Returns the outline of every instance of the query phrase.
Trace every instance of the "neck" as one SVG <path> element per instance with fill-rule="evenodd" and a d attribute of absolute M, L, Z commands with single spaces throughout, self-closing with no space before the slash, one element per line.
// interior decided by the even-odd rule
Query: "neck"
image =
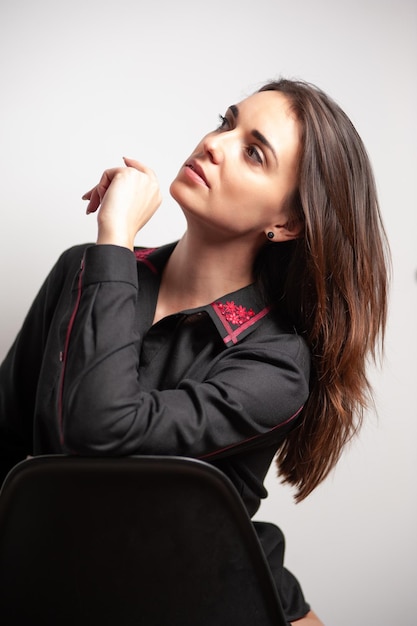
<path fill-rule="evenodd" d="M 167 315 L 183 309 L 194 308 L 208 304 L 227 293 L 235 291 L 253 282 L 253 264 L 258 248 L 246 240 L 240 239 L 214 242 L 200 237 L 193 237 L 188 230 L 175 248 L 165 268 L 161 283 L 156 312 L 155 321 Z"/>

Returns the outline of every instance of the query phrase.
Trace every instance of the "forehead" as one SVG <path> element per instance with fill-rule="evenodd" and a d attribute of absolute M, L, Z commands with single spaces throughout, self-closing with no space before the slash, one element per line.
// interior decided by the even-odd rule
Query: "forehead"
<path fill-rule="evenodd" d="M 260 132 L 278 149 L 282 149 L 283 146 L 290 147 L 297 149 L 300 143 L 300 126 L 295 114 L 292 109 L 290 101 L 285 95 L 278 91 L 267 91 L 263 92 L 258 92 L 246 98 L 237 104 L 238 114 L 238 122 L 245 126 L 250 130 L 256 130 Z"/>
<path fill-rule="evenodd" d="M 255 117 L 260 120 L 264 119 L 266 123 L 272 122 L 275 120 L 283 120 L 288 119 L 293 122 L 297 121 L 290 102 L 286 95 L 278 91 L 266 91 L 262 92 L 258 92 L 244 99 L 237 104 L 240 113 Z"/>

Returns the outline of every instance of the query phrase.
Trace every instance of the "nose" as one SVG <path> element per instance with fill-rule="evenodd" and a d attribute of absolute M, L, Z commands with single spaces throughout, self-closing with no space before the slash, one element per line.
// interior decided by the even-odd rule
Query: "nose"
<path fill-rule="evenodd" d="M 202 143 L 204 152 L 209 158 L 212 163 L 216 164 L 220 164 L 224 158 L 225 149 L 224 134 L 214 133 L 210 133 L 204 138 Z"/>

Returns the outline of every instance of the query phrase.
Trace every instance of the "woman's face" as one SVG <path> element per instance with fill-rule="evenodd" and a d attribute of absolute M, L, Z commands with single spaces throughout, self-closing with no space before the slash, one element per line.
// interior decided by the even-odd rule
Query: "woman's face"
<path fill-rule="evenodd" d="M 284 232 L 290 213 L 291 198 L 297 186 L 298 161 L 300 144 L 298 123 L 291 111 L 287 98 L 278 91 L 268 91 L 254 94 L 236 105 L 229 107 L 218 128 L 204 137 L 181 168 L 170 188 L 171 194 L 182 208 L 189 222 L 195 219 L 209 229 L 213 227 L 219 236 L 258 236 L 265 240 L 265 231 L 273 230 L 275 236 L 274 241 L 293 238 Z"/>

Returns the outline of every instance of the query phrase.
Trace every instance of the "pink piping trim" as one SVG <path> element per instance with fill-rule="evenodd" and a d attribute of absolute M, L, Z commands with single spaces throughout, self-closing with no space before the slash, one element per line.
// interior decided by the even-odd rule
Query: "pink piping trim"
<path fill-rule="evenodd" d="M 64 351 L 61 355 L 61 359 L 63 364 L 62 367 L 59 396 L 58 401 L 59 436 L 61 445 L 64 445 L 63 426 L 63 393 L 66 364 L 70 338 L 73 327 L 80 303 L 82 290 L 81 287 L 84 270 L 84 258 L 81 264 L 81 268 L 78 280 L 77 292 L 77 299 L 68 325 L 65 342 Z"/>
<path fill-rule="evenodd" d="M 216 303 L 213 303 L 212 306 L 217 315 L 228 333 L 228 335 L 223 339 L 224 343 L 232 342 L 232 343 L 236 344 L 238 340 L 237 337 L 245 330 L 264 317 L 270 311 L 271 307 L 266 307 L 249 320 L 241 325 L 235 330 L 233 330 L 229 322 L 227 321 Z"/>
<path fill-rule="evenodd" d="M 158 274 L 158 272 L 156 268 L 148 259 L 144 258 L 143 259 L 139 259 L 139 263 L 140 262 L 146 265 L 154 274 Z"/>
<path fill-rule="evenodd" d="M 267 433 L 256 435 L 247 439 L 214 451 L 197 458 L 204 459 L 209 458 L 213 456 L 243 444 L 257 439 Z M 274 431 L 286 425 L 296 418 L 303 409 L 304 405 L 302 405 L 292 416 L 285 421 L 271 428 L 268 432 Z"/>
<path fill-rule="evenodd" d="M 158 271 L 151 261 L 148 260 L 148 255 L 155 251 L 158 248 L 147 248 L 149 249 L 139 250 L 135 250 L 134 253 L 137 261 L 145 264 L 154 274 L 158 274 Z"/>

